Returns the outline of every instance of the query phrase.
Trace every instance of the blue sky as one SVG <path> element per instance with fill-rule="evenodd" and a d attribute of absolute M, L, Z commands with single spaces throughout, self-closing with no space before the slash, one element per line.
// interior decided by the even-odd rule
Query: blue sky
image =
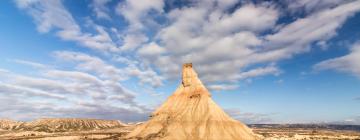
<path fill-rule="evenodd" d="M 26 0 L 12 1 L 0 1 L 0 118 L 9 118 L 19 120 L 30 120 L 43 117 L 85 117 L 107 119 L 117 119 L 129 122 L 143 120 L 175 90 L 180 81 L 180 70 L 182 63 L 191 62 L 203 81 L 212 93 L 214 100 L 233 117 L 247 123 L 325 123 L 360 124 L 360 41 L 360 2 L 355 0 L 306 0 L 294 2 L 257 1 L 217 0 L 191 1 L 157 0 L 148 1 L 82 0 L 77 1 L 63 0 L 44 1 L 40 0 Z"/>

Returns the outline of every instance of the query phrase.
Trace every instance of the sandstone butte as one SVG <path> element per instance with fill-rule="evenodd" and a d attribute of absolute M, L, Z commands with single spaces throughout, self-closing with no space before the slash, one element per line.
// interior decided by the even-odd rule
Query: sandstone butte
<path fill-rule="evenodd" d="M 153 112 L 148 121 L 138 126 L 130 133 L 126 137 L 127 139 L 174 140 L 254 140 L 258 139 L 254 134 L 251 129 L 244 124 L 230 117 L 211 99 L 211 95 L 209 92 L 199 79 L 197 74 L 192 67 L 191 63 L 183 64 L 182 75 L 182 82 L 173 94 L 154 112 Z"/>

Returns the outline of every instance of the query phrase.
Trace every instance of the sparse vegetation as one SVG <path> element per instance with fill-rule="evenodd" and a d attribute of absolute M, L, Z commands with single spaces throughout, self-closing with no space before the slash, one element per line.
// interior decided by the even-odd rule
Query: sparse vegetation
<path fill-rule="evenodd" d="M 259 125 L 250 125 L 253 129 L 254 132 L 259 135 L 265 140 L 279 140 L 277 139 L 286 140 L 359 140 L 360 138 L 360 131 L 358 130 L 341 130 L 348 127 L 346 127 L 342 125 L 335 126 L 337 125 L 325 125 L 307 124 L 309 125 L 304 124 L 300 125 L 298 124 L 294 124 L 280 125 L 276 124 L 270 125 L 269 124 L 265 125 L 257 124 Z M 356 128 L 353 125 L 352 128 Z"/>

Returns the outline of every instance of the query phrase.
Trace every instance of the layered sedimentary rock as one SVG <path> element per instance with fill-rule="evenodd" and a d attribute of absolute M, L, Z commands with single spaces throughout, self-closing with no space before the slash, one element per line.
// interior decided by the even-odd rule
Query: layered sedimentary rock
<path fill-rule="evenodd" d="M 231 118 L 211 99 L 211 95 L 204 85 L 202 83 L 193 69 L 191 63 L 183 65 L 182 76 L 182 82 L 176 90 L 151 116 L 149 120 L 136 128 L 126 137 L 129 139 L 146 139 L 179 140 L 252 140 L 256 139 L 252 131 L 247 126 L 240 122 Z"/>
<path fill-rule="evenodd" d="M 23 122 L 17 121 L 6 119 L 0 119 L 0 129 L 6 130 L 10 130 L 18 128 L 22 123 L 23 125 Z"/>
<path fill-rule="evenodd" d="M 123 125 L 118 121 L 116 120 L 105 120 L 93 119 L 73 118 L 42 118 L 44 119 L 39 119 L 34 121 L 25 123 L 20 127 L 19 128 L 26 130 L 44 131 L 47 132 L 57 132 L 74 131 L 85 130 L 98 129 L 102 129 L 116 127 Z"/>
<path fill-rule="evenodd" d="M 122 123 L 120 121 L 114 120 L 104 120 L 94 119 L 72 118 L 44 118 L 28 122 L 20 122 L 8 120 L 0 120 L 0 128 L 4 129 L 5 130 L 22 130 L 31 131 L 52 132 L 62 132 L 79 131 L 88 130 L 103 129 L 126 126 Z"/>

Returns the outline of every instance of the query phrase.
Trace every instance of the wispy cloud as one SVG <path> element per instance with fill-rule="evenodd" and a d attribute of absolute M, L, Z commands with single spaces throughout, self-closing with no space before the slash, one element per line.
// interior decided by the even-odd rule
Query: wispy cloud
<path fill-rule="evenodd" d="M 0 97 L 1 103 L 0 101 L 0 106 L 7 106 L 0 108 L 0 117 L 3 118 L 11 116 L 12 119 L 19 120 L 32 120 L 37 118 L 50 117 L 65 117 L 88 118 L 111 119 L 119 119 L 126 122 L 133 121 L 145 120 L 148 114 L 148 112 L 137 111 L 133 109 L 111 105 L 99 103 L 93 103 L 81 102 L 75 103 L 70 106 L 66 105 L 58 105 L 51 102 L 45 100 L 41 101 L 33 101 L 31 102 L 27 100 L 22 100 L 18 98 Z"/>
<path fill-rule="evenodd" d="M 82 32 L 80 27 L 75 20 L 72 15 L 64 6 L 60 0 L 46 1 L 18 0 L 17 3 L 18 7 L 27 11 L 27 13 L 31 15 L 34 19 L 37 26 L 38 31 L 42 33 L 46 33 L 52 30 L 57 30 L 55 34 L 61 38 L 61 39 L 71 41 L 75 41 L 83 46 L 88 47 L 92 49 L 99 50 L 105 52 L 115 52 L 120 50 L 110 37 L 110 35 L 105 31 L 104 27 L 97 25 L 93 26 L 97 33 Z"/>
<path fill-rule="evenodd" d="M 234 1 L 197 1 L 191 2 L 183 8 L 172 7 L 170 2 L 159 0 L 148 2 L 139 2 L 131 0 L 118 2 L 115 10 L 118 16 L 122 16 L 127 24 L 127 28 L 120 30 L 115 27 L 106 27 L 96 24 L 90 19 L 89 23 L 96 33 L 83 32 L 81 27 L 76 21 L 72 15 L 60 1 L 17 1 L 18 7 L 27 11 L 34 18 L 40 32 L 48 32 L 52 29 L 60 29 L 55 33 L 62 39 L 76 42 L 87 47 L 105 52 L 115 56 L 120 52 L 127 56 L 143 65 L 149 72 L 133 70 L 134 76 L 141 78 L 143 83 L 148 83 L 147 75 L 160 75 L 165 79 L 172 79 L 178 76 L 182 63 L 193 62 L 205 83 L 220 82 L 233 82 L 259 76 L 281 74 L 281 68 L 277 67 L 276 63 L 281 60 L 288 59 L 297 54 L 308 52 L 312 43 L 326 44 L 327 41 L 336 35 L 336 31 L 341 27 L 346 20 L 360 10 L 360 1 L 350 1 L 344 2 L 338 1 L 324 2 L 320 1 L 284 2 L 287 7 L 282 9 L 275 3 L 258 2 L 260 3 L 242 2 L 238 8 L 231 10 L 232 5 L 241 3 Z M 99 18 L 107 18 L 112 15 L 107 13 L 112 11 L 106 7 L 108 0 L 93 1 L 90 6 Z M 292 11 L 300 11 L 305 10 L 304 16 L 293 21 L 283 23 L 278 21 L 284 14 L 280 13 L 292 14 Z M 159 86 L 162 82 L 157 82 L 154 86 Z"/>
<path fill-rule="evenodd" d="M 235 84 L 215 84 L 207 86 L 210 90 L 234 90 L 238 88 L 239 86 Z"/>
<path fill-rule="evenodd" d="M 158 86 L 162 85 L 162 82 L 163 78 L 150 68 L 141 69 L 138 67 L 136 62 L 130 62 L 127 67 L 118 68 L 108 63 L 97 57 L 91 56 L 83 53 L 66 51 L 59 51 L 54 53 L 55 57 L 56 57 L 63 60 L 73 62 L 78 62 L 77 66 L 76 64 L 76 69 L 89 72 L 94 72 L 100 76 L 100 77 L 110 79 L 114 81 L 121 81 L 126 80 L 133 76 L 138 78 L 141 81 L 139 82 L 144 84 L 146 83 L 150 84 L 153 86 Z"/>
<path fill-rule="evenodd" d="M 261 4 L 257 5 L 251 4 L 244 4 L 232 13 L 228 12 L 214 3 L 208 2 L 198 2 L 186 8 L 170 11 L 167 15 L 170 24 L 159 30 L 157 37 L 160 41 L 160 45 L 167 53 L 154 57 L 146 57 L 148 62 L 156 66 L 168 78 L 176 77 L 182 67 L 178 66 L 185 62 L 192 62 L 196 65 L 201 77 L 208 83 L 216 81 L 236 81 L 245 79 L 252 76 L 275 75 L 280 74 L 280 70 L 276 66 L 276 62 L 282 60 L 290 58 L 294 55 L 309 51 L 312 43 L 317 42 L 325 42 L 336 35 L 336 29 L 340 28 L 347 19 L 360 10 L 360 4 L 357 0 L 346 3 L 336 3 L 330 8 L 324 8 L 313 13 L 308 13 L 305 17 L 297 19 L 289 23 L 284 23 L 280 26 L 274 25 L 281 16 L 278 12 L 284 12 L 272 5 Z M 272 64 L 272 67 L 263 67 L 263 63 Z M 250 18 L 245 15 L 255 15 L 253 17 L 264 17 L 262 18 Z M 275 29 L 273 33 L 265 33 L 266 30 L 270 30 Z"/>
<path fill-rule="evenodd" d="M 288 4 L 288 9 L 292 12 L 301 12 L 301 11 L 306 13 L 307 14 L 316 12 L 321 11 L 325 9 L 327 9 L 337 5 L 345 3 L 350 1 L 336 0 L 325 0 L 327 1 L 321 0 L 308 0 L 294 1 L 288 0 L 286 1 Z"/>
<path fill-rule="evenodd" d="M 274 113 L 270 114 L 259 113 L 243 112 L 237 109 L 227 109 L 226 112 L 231 116 L 236 119 L 248 124 L 261 124 L 274 123 L 274 120 L 271 118 L 275 115 Z"/>
<path fill-rule="evenodd" d="M 16 73 L 10 70 L 0 69 L 0 99 L 8 102 L 0 102 L 0 116 L 14 115 L 24 119 L 26 115 L 33 117 L 49 115 L 43 112 L 50 112 L 53 116 L 69 114 L 76 116 L 107 118 L 120 118 L 126 120 L 131 120 L 135 118 L 143 118 L 150 109 L 136 102 L 137 94 L 122 83 L 134 80 L 141 85 L 155 87 L 163 86 L 166 81 L 178 78 L 181 71 L 181 64 L 187 62 L 193 62 L 201 78 L 211 90 L 234 90 L 238 88 L 240 81 L 249 81 L 256 77 L 271 75 L 278 76 L 285 72 L 278 64 L 282 60 L 289 59 L 298 54 L 309 52 L 315 44 L 326 45 L 330 39 L 336 36 L 338 31 L 351 16 L 360 11 L 360 1 L 353 0 L 345 1 L 338 0 L 326 1 L 320 0 L 284 1 L 281 6 L 274 2 L 258 2 L 226 0 L 202 1 L 187 1 L 179 5 L 174 1 L 154 0 L 150 1 L 128 0 L 121 1 L 99 0 L 92 1 L 88 6 L 95 16 L 78 17 L 60 0 L 16 0 L 17 7 L 32 17 L 36 25 L 37 30 L 44 35 L 53 33 L 62 40 L 75 43 L 87 48 L 82 52 L 59 50 L 51 54 L 57 59 L 59 64 L 65 63 L 66 68 L 51 66 L 26 60 L 14 59 L 14 63 L 23 64 L 38 69 L 33 76 Z M 325 60 L 315 65 L 314 70 L 320 70 L 332 69 L 360 76 L 359 45 L 354 45 L 351 49 L 350 53 L 344 56 Z M 251 123 L 258 123 L 271 122 L 272 114 L 254 113 L 243 113 L 230 109 L 229 113 L 236 118 Z M 29 99 L 23 104 L 13 96 Z M 285 21 L 281 19 L 289 15 L 297 17 Z M 38 102 L 42 99 L 48 99 L 54 102 Z M 117 27 L 118 21 L 122 22 L 122 27 Z M 110 3 L 117 3 L 111 8 Z M 10 101 L 14 104 L 6 106 Z"/>
<path fill-rule="evenodd" d="M 92 4 L 89 6 L 93 7 L 93 10 L 97 18 L 102 19 L 111 20 L 111 18 L 109 14 L 107 14 L 111 11 L 110 10 L 106 5 L 112 0 L 93 0 Z"/>
<path fill-rule="evenodd" d="M 137 0 L 126 0 L 124 1 L 119 3 L 117 7 L 116 12 L 120 15 L 122 15 L 129 23 L 129 32 L 134 32 L 142 29 L 147 26 L 142 23 L 146 22 L 151 22 L 152 18 L 147 18 L 152 16 L 148 13 L 151 11 L 155 11 L 161 13 L 163 12 L 164 5 L 164 1 L 162 0 L 145 1 Z"/>
<path fill-rule="evenodd" d="M 290 57 L 295 54 L 306 52 L 310 50 L 310 43 L 325 41 L 335 36 L 337 29 L 341 27 L 347 18 L 351 17 L 355 13 L 360 10 L 360 1 L 353 1 L 345 4 L 341 4 L 333 8 L 325 9 L 321 11 L 311 14 L 304 18 L 300 18 L 293 22 L 281 28 L 277 33 L 265 36 L 267 41 L 265 44 L 272 51 L 268 51 L 263 54 L 271 56 L 266 59 L 280 59 Z"/>
<path fill-rule="evenodd" d="M 348 54 L 344 56 L 339 57 L 326 60 L 316 64 L 313 68 L 318 71 L 322 70 L 333 69 L 342 72 L 344 72 L 352 74 L 360 78 L 360 45 L 359 43 L 355 43 L 357 44 L 354 44 L 351 50 L 350 54 Z"/>
<path fill-rule="evenodd" d="M 56 52 L 58 57 L 66 55 L 67 60 L 82 66 L 84 71 L 55 69 L 51 66 L 46 65 L 29 61 L 18 61 L 22 64 L 33 66 L 33 64 L 40 65 L 37 76 L 27 76 L 7 71 L 3 71 L 7 74 L 0 74 L 0 98 L 9 98 L 14 100 L 12 106 L 5 105 L 0 108 L 3 112 L 0 117 L 17 116 L 14 118 L 25 119 L 30 119 L 38 117 L 60 116 L 89 117 L 115 119 L 122 119 L 126 121 L 137 119 L 143 119 L 149 111 L 148 108 L 135 102 L 136 94 L 132 91 L 126 88 L 120 84 L 121 79 L 110 75 L 120 75 L 116 73 L 119 69 L 102 61 L 101 59 L 80 53 L 70 52 Z M 26 100 L 27 107 L 22 106 L 19 99 Z M 39 101 L 46 101 L 45 103 L 39 103 Z M 30 115 L 26 118 L 22 115 Z M 41 104 L 42 108 L 39 108 L 39 104 Z M 100 72 L 98 71 L 104 71 L 105 73 Z M 110 113 L 108 114 L 101 114 L 103 113 Z"/>
<path fill-rule="evenodd" d="M 20 64 L 27 65 L 31 66 L 35 68 L 39 68 L 44 69 L 48 67 L 49 66 L 39 63 L 30 61 L 17 59 L 13 59 L 15 60 L 11 60 L 13 61 Z"/>

